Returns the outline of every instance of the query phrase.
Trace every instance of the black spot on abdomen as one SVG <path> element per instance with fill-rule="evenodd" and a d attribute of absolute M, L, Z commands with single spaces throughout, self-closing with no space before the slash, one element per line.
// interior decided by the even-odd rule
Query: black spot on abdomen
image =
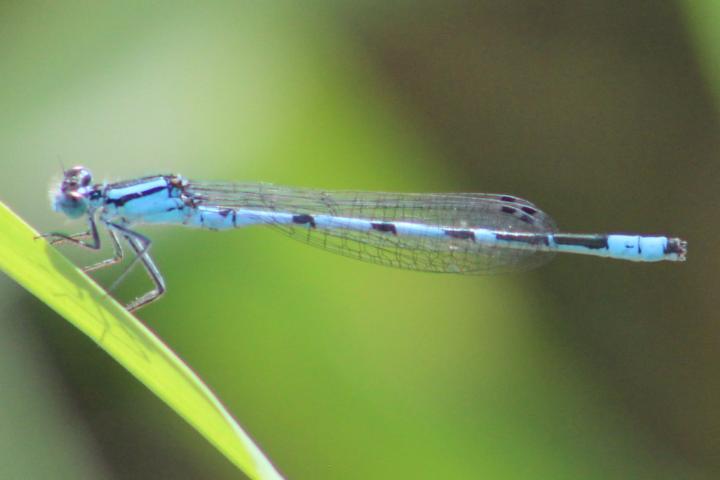
<path fill-rule="evenodd" d="M 583 246 L 592 249 L 608 249 L 608 240 L 606 235 L 591 236 L 566 234 L 555 234 L 553 237 L 554 242 L 559 245 L 570 245 Z"/>
<path fill-rule="evenodd" d="M 371 222 L 371 229 L 381 232 L 390 233 L 397 236 L 397 230 L 395 225 L 391 223 L 377 222 Z"/>
<path fill-rule="evenodd" d="M 506 241 L 520 242 L 525 243 L 532 245 L 544 245 L 549 246 L 549 240 L 547 235 L 539 234 L 511 233 L 496 233 L 496 239 Z"/>
<path fill-rule="evenodd" d="M 308 214 L 299 214 L 297 215 L 293 215 L 292 219 L 293 223 L 300 224 L 308 224 L 313 228 L 317 227 L 313 216 Z"/>
<path fill-rule="evenodd" d="M 443 232 L 448 236 L 455 239 L 468 240 L 475 241 L 475 233 L 471 230 L 459 230 L 447 229 Z"/>

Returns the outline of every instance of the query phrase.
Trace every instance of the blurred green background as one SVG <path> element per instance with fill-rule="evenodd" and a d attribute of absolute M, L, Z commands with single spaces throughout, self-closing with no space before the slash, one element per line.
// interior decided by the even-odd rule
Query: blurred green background
<path fill-rule="evenodd" d="M 259 228 L 223 233 L 170 228 L 143 229 L 154 239 L 154 255 L 170 287 L 166 298 L 138 313 L 209 384 L 283 474 L 292 479 L 445 478 L 551 479 L 662 478 L 704 479 L 720 477 L 720 327 L 717 296 L 720 181 L 717 103 L 720 86 L 720 6 L 717 2 L 497 1 L 435 2 L 1 2 L 0 11 L 0 198 L 40 230 L 81 231 L 82 223 L 66 221 L 49 209 L 47 192 L 64 165 L 85 164 L 101 181 L 177 171 L 191 178 L 255 181 L 332 189 L 510 192 L 533 200 L 569 231 L 631 231 L 680 235 L 691 242 L 688 263 L 642 265 L 565 255 L 533 273 L 470 278 L 396 271 L 331 255 Z M 243 477 L 223 456 L 88 339 L 3 275 L 0 279 L 0 478 L 219 479 Z M 150 287 L 139 270 L 116 294 L 126 300 Z M 66 248 L 66 253 L 82 266 L 98 257 Z M 109 286 L 119 269 L 95 275 Z"/>

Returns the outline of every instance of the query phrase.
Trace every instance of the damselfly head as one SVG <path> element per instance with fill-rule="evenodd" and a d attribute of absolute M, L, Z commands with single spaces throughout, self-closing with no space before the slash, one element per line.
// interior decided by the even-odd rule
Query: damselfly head
<path fill-rule="evenodd" d="M 64 176 L 62 184 L 62 189 L 70 189 L 89 186 L 92 180 L 92 176 L 89 170 L 81 166 L 76 166 L 69 169 L 65 170 L 63 174 Z"/>
<path fill-rule="evenodd" d="M 91 189 L 92 176 L 88 169 L 81 166 L 76 166 L 63 171 L 63 180 L 53 193 L 51 198 L 53 209 L 66 215 L 71 218 L 77 218 L 85 214 L 88 209 L 88 200 L 87 196 Z"/>

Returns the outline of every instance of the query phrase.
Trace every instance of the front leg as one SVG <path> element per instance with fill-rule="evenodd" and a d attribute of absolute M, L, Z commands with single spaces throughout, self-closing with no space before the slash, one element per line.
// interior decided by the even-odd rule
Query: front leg
<path fill-rule="evenodd" d="M 85 232 L 81 232 L 69 235 L 69 236 L 59 232 L 52 232 L 40 235 L 40 236 L 34 238 L 44 238 L 53 237 L 55 238 L 49 239 L 49 243 L 54 246 L 66 243 L 81 243 L 76 240 L 92 237 L 90 230 Z"/>
<path fill-rule="evenodd" d="M 70 243 L 87 249 L 98 250 L 102 247 L 95 219 L 93 215 L 89 215 L 88 218 L 89 227 L 88 231 L 69 235 L 59 232 L 50 232 L 34 238 L 48 238 L 51 245 L 59 245 L 65 243 Z M 81 268 L 86 273 L 118 263 L 123 259 L 123 251 L 116 234 L 113 230 L 108 228 L 107 230 L 113 245 L 114 256 L 101 261 Z M 92 242 L 85 242 L 80 239 L 92 237 Z"/>
<path fill-rule="evenodd" d="M 37 236 L 35 239 L 40 238 L 48 238 L 51 245 L 55 245 L 69 242 L 84 248 L 94 250 L 98 250 L 101 248 L 101 244 L 97 227 L 93 216 L 92 214 L 88 216 L 88 221 L 89 227 L 87 231 L 69 235 L 59 232 L 51 232 Z M 92 237 L 92 242 L 86 242 L 80 239 L 88 237 Z"/>

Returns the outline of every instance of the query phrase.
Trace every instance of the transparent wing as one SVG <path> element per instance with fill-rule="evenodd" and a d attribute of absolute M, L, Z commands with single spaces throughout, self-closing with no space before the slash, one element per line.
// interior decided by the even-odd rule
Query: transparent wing
<path fill-rule="evenodd" d="M 336 192 L 283 187 L 264 184 L 238 184 L 191 182 L 187 191 L 199 204 L 301 215 L 328 215 L 387 223 L 406 222 L 451 229 L 483 228 L 503 232 L 552 233 L 556 228 L 552 219 L 530 202 L 511 195 L 462 193 L 454 194 L 423 194 L 340 191 Z M 328 229 L 311 227 L 307 225 L 270 224 L 293 238 L 335 253 L 373 263 L 412 270 L 474 274 L 486 274 L 522 270 L 536 267 L 550 260 L 553 252 L 515 249 L 463 239 L 441 238 L 421 235 L 405 236 L 374 230 L 362 231 L 338 228 Z"/>

